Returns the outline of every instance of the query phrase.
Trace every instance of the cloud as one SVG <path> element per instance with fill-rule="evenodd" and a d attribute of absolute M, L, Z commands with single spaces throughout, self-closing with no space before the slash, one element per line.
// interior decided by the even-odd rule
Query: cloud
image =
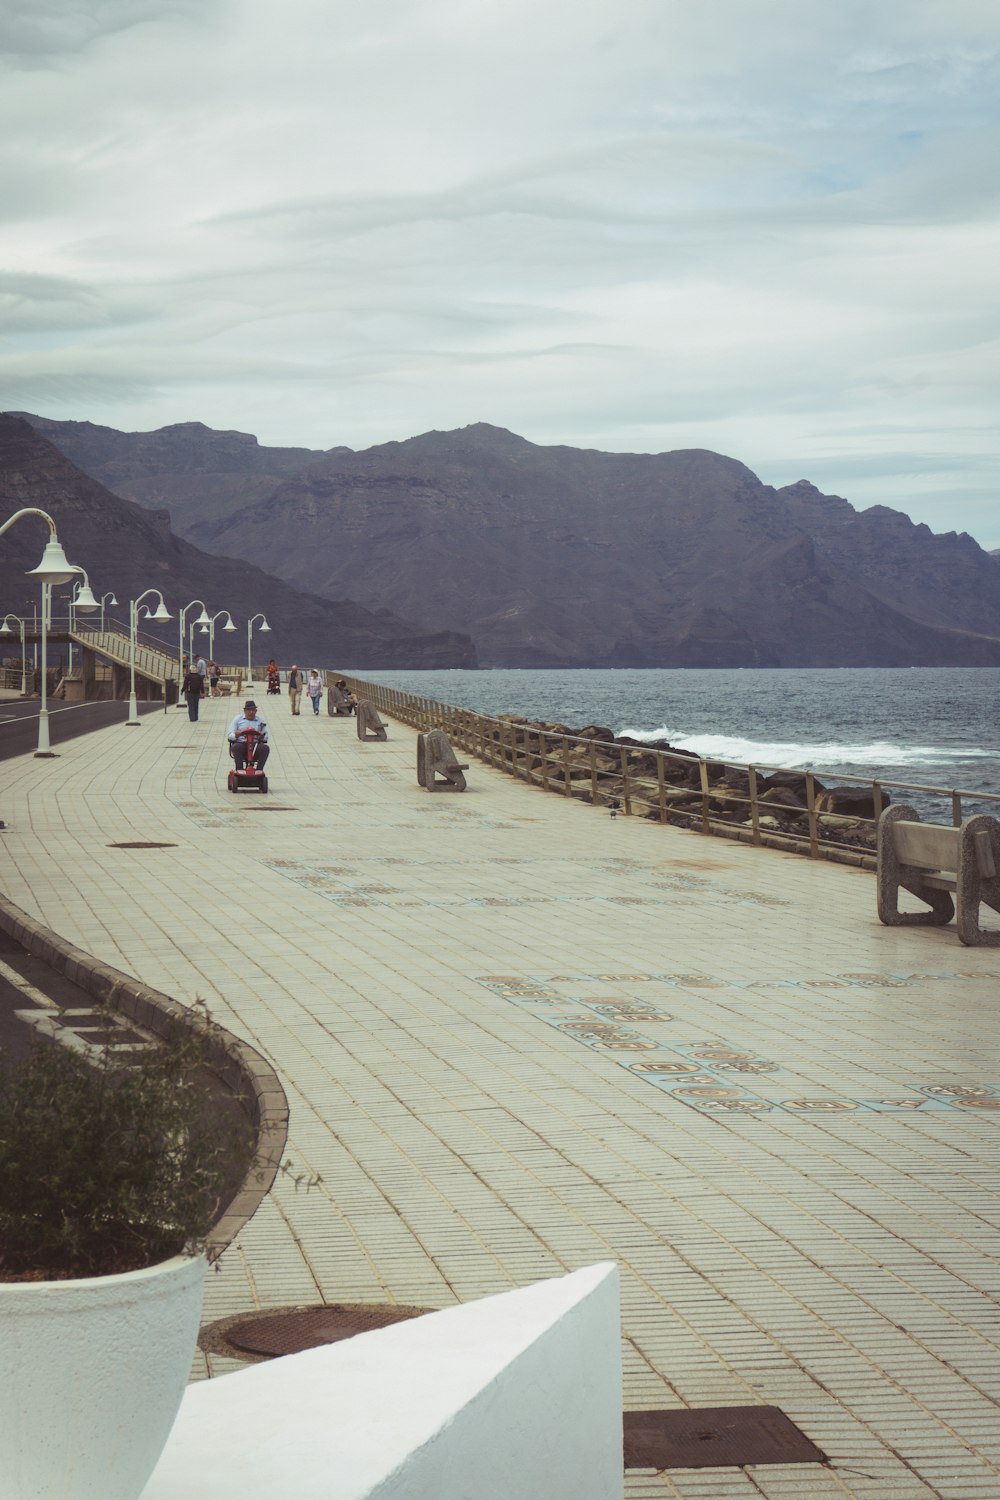
<path fill-rule="evenodd" d="M 28 67 L 61 55 L 82 52 L 96 41 L 128 31 L 147 22 L 168 18 L 196 15 L 198 10 L 194 0 L 107 0 L 91 0 L 84 6 L 75 0 L 9 0 L 0 14 L 0 57 L 7 56 Z M 200 6 L 211 0 L 197 0 Z"/>
<path fill-rule="evenodd" d="M 658 0 L 382 0 L 369 4 L 300 0 L 292 7 L 99 0 L 90 5 L 15 6 L 0 25 L 8 56 L 0 90 L 0 387 L 5 405 L 139 429 L 188 419 L 256 431 L 265 442 L 353 446 L 484 419 L 537 440 L 614 448 L 706 446 L 733 453 L 774 483 L 805 475 L 848 494 L 891 482 L 944 523 L 967 503 L 975 516 L 997 460 L 989 429 L 997 398 L 995 295 L 1000 18 L 977 0 L 884 0 L 884 4 Z"/>

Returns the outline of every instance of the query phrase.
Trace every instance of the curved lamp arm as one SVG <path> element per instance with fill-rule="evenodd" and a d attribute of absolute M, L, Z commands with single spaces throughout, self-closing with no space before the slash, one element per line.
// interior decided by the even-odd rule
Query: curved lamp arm
<path fill-rule="evenodd" d="M 47 512 L 37 507 L 24 507 L 8 518 L 0 527 L 0 536 L 19 520 L 27 516 L 36 516 L 44 520 L 50 528 L 50 535 L 40 563 L 35 569 L 29 570 L 28 576 L 34 576 L 43 584 L 60 584 L 70 582 L 78 570 L 68 562 L 61 544 L 58 540 L 55 522 Z"/>
<path fill-rule="evenodd" d="M 26 507 L 11 515 L 0 527 L 0 535 L 7 531 L 18 520 L 28 515 L 37 515 L 46 521 L 50 528 L 50 540 L 58 540 L 56 526 L 52 517 L 46 512 L 36 507 Z"/>

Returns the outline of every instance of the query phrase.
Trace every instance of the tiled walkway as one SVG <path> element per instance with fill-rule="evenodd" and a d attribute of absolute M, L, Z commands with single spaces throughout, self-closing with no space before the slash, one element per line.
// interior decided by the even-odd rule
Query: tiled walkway
<path fill-rule="evenodd" d="M 274 736 L 269 798 L 225 792 L 227 702 L 207 703 L 197 726 L 178 710 L 74 741 L 52 762 L 27 757 L 0 765 L 2 890 L 62 935 L 183 1000 L 205 996 L 219 1018 L 270 1056 L 286 1084 L 292 1108 L 290 1162 L 324 1181 L 310 1192 L 284 1179 L 209 1281 L 206 1321 L 248 1309 L 327 1299 L 443 1306 L 611 1257 L 623 1266 L 627 1406 L 778 1404 L 831 1457 L 833 1467 L 783 1466 L 629 1475 L 632 1499 L 862 1496 L 877 1500 L 1000 1498 L 997 1136 L 1000 1102 L 997 1030 L 1000 952 L 960 948 L 952 930 L 885 930 L 876 922 L 873 875 L 620 818 L 528 788 L 473 762 L 467 794 L 434 796 L 416 786 L 413 732 L 391 723 L 389 743 L 358 744 L 353 720 L 289 716 L 286 699 L 267 704 Z M 113 849 L 127 840 L 169 843 L 169 849 Z M 210 1355 L 211 1375 L 231 1367 Z"/>

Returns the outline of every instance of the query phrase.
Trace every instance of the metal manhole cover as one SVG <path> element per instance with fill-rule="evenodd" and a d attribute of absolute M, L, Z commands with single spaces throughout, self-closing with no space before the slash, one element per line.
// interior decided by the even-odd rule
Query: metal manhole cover
<path fill-rule="evenodd" d="M 299 809 L 282 805 L 277 805 L 270 803 L 264 804 L 254 804 L 252 808 L 245 809 L 260 813 L 273 812 L 295 811 Z"/>
<path fill-rule="evenodd" d="M 624 1446 L 625 1468 L 657 1469 L 719 1467 L 787 1463 L 826 1463 L 826 1457 L 779 1408 L 772 1406 L 747 1406 L 739 1407 L 624 1412 Z"/>
<path fill-rule="evenodd" d="M 128 841 L 124 842 L 109 843 L 108 847 L 122 849 L 150 849 L 173 848 L 178 846 L 174 843 L 139 841 Z"/>
<path fill-rule="evenodd" d="M 429 1309 L 404 1306 L 333 1304 L 260 1315 L 233 1323 L 225 1332 L 225 1340 L 237 1350 L 252 1354 L 276 1357 L 347 1339 L 366 1332 L 423 1315 Z"/>

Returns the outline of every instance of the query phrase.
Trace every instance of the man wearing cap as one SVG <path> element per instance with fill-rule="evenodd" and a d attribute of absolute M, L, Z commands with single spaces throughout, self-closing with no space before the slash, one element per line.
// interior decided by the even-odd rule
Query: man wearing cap
<path fill-rule="evenodd" d="M 254 762 L 258 770 L 263 770 L 269 755 L 269 735 L 266 723 L 258 714 L 254 700 L 246 700 L 243 710 L 234 717 L 228 729 L 228 739 L 233 744 L 236 769 L 242 771 L 246 768 L 248 751 L 247 730 L 255 731 L 259 737 L 257 741 Z"/>

